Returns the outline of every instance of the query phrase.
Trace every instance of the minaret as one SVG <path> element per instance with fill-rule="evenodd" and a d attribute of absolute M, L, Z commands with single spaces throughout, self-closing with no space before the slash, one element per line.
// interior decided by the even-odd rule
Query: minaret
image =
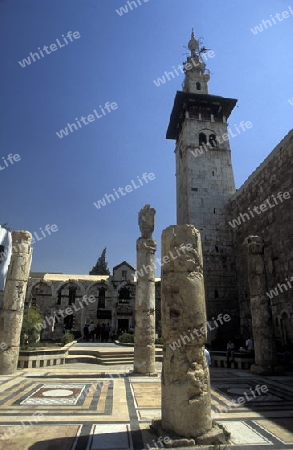
<path fill-rule="evenodd" d="M 191 55 L 187 57 L 186 63 L 184 64 L 185 68 L 185 81 L 183 89 L 184 92 L 208 94 L 208 82 L 211 76 L 206 71 L 206 66 L 201 57 L 201 53 L 206 50 L 200 50 L 199 43 L 195 38 L 194 32 L 192 30 L 191 38 L 188 45 Z"/>
<path fill-rule="evenodd" d="M 177 199 L 177 224 L 192 224 L 201 232 L 203 253 L 205 285 L 208 320 L 216 319 L 219 314 L 229 314 L 234 317 L 238 317 L 235 265 L 233 256 L 232 237 L 229 229 L 227 208 L 230 197 L 235 191 L 234 179 L 232 167 L 227 120 L 238 100 L 208 94 L 208 83 L 210 76 L 203 61 L 201 55 L 207 50 L 201 47 L 193 31 L 188 46 L 191 53 L 184 65 L 185 79 L 183 85 L 183 91 L 177 91 L 166 137 L 175 140 Z M 234 320 L 223 326 L 219 326 L 218 332 L 224 336 L 233 332 L 237 325 Z M 210 338 L 215 338 L 215 332 Z"/>

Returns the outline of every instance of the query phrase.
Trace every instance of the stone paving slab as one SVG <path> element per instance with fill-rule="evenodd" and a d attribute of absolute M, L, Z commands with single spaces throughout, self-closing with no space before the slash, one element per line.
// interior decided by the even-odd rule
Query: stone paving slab
<path fill-rule="evenodd" d="M 0 376 L 0 450 L 137 450 L 162 448 L 158 442 L 158 437 L 150 432 L 149 426 L 152 418 L 160 418 L 161 387 L 160 376 L 154 378 L 131 375 L 132 364 L 122 368 L 115 366 L 111 369 L 96 365 L 73 364 L 60 367 L 20 370 L 13 376 Z M 211 368 L 212 392 L 212 410 L 213 418 L 226 427 L 231 433 L 231 442 L 226 449 L 241 450 L 293 450 L 293 376 L 281 377 L 262 377 L 256 376 L 247 371 Z M 253 396 L 255 387 L 266 385 L 269 391 Z M 246 394 L 245 403 L 238 404 L 237 399 Z M 156 370 L 160 370 L 159 362 Z"/>

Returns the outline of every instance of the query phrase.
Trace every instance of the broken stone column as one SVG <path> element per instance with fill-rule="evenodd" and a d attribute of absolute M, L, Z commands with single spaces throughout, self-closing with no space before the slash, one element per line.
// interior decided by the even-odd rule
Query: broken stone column
<path fill-rule="evenodd" d="M 164 230 L 162 234 L 162 255 L 169 256 L 170 261 L 162 266 L 161 296 L 162 316 L 162 334 L 164 345 L 162 375 L 162 418 L 161 425 L 164 430 L 174 432 L 186 438 L 196 438 L 207 433 L 212 429 L 210 384 L 209 371 L 204 354 L 205 343 L 207 335 L 205 298 L 202 254 L 200 232 L 192 225 L 173 225 Z"/>
<path fill-rule="evenodd" d="M 134 349 L 134 371 L 146 375 L 151 375 L 156 373 L 155 366 L 155 259 L 156 243 L 152 238 L 152 233 L 154 229 L 154 218 L 156 211 L 148 205 L 145 205 L 139 213 L 139 225 L 141 233 L 141 237 L 137 241 L 137 281 L 135 301 L 135 325 L 134 338 L 135 342 Z"/>
<path fill-rule="evenodd" d="M 14 231 L 12 234 L 12 253 L 10 263 L 8 270 L 3 299 L 3 305 L 0 317 L 0 341 L 1 345 L 0 354 L 0 374 L 9 375 L 15 373 L 17 369 L 21 331 L 23 319 L 23 314 L 26 291 L 31 262 L 32 252 L 31 246 L 32 234 L 26 231 Z"/>
<path fill-rule="evenodd" d="M 250 295 L 250 304 L 252 319 L 252 326 L 255 356 L 255 364 L 251 368 L 252 372 L 263 375 L 282 371 L 282 368 L 277 366 L 277 356 L 276 347 L 273 334 L 273 323 L 270 300 L 266 294 L 267 290 L 267 286 L 264 261 L 264 245 L 262 237 L 258 236 L 250 236 L 245 239 L 244 243 L 247 247 L 248 265 L 248 276 Z"/>

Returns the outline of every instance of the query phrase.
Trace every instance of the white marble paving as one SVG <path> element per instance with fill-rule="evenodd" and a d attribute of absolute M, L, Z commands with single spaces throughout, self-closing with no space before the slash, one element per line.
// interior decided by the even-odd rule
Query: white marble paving
<path fill-rule="evenodd" d="M 273 443 L 253 429 L 243 421 L 227 421 L 223 422 L 219 421 L 217 422 L 221 424 L 227 429 L 227 431 L 231 433 L 231 440 L 232 444 L 239 445 L 257 445 L 261 444 L 265 445 L 269 444 L 273 445 Z"/>
<path fill-rule="evenodd" d="M 94 426 L 93 433 L 93 439 L 89 450 L 134 450 L 131 442 L 131 436 L 130 432 L 129 425 L 125 424 L 99 424 Z"/>

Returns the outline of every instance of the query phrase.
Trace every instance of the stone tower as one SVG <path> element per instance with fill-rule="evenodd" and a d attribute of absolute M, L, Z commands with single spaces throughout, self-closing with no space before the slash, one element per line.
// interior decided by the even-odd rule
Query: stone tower
<path fill-rule="evenodd" d="M 232 238 L 228 223 L 228 203 L 235 189 L 229 140 L 229 132 L 227 120 L 238 100 L 208 94 L 208 83 L 210 76 L 201 55 L 207 50 L 202 48 L 192 32 L 188 47 L 191 53 L 184 65 L 185 79 L 183 85 L 183 91 L 177 91 L 166 137 L 175 140 L 177 199 L 177 224 L 192 224 L 201 232 L 204 266 L 204 273 L 208 320 L 216 319 L 219 314 L 229 314 L 234 318 L 238 316 L 235 266 L 232 245 Z M 219 327 L 219 333 L 228 336 L 237 326 L 236 320 L 231 320 L 227 325 Z M 216 337 L 216 332 L 211 330 L 210 340 Z"/>

